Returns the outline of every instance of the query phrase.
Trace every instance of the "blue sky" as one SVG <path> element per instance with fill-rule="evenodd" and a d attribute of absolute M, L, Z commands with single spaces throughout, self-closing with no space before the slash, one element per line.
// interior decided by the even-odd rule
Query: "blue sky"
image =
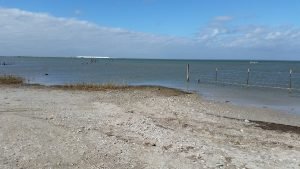
<path fill-rule="evenodd" d="M 179 58 L 214 59 L 285 59 L 300 60 L 299 54 L 300 32 L 300 0 L 184 0 L 67 0 L 0 0 L 0 24 L 12 27 L 17 24 L 28 29 L 8 30 L 12 32 L 3 32 L 3 42 L 10 50 L 0 55 L 27 55 L 79 55 L 83 54 L 102 55 L 108 55 L 115 57 Z M 14 42 L 12 38 L 16 36 L 15 32 L 22 32 L 26 35 L 15 37 L 14 39 L 18 38 L 35 37 L 29 42 L 40 42 L 41 46 L 37 50 L 35 45 L 28 45 L 23 50 L 19 49 L 14 51 L 13 45 L 22 47 L 20 42 Z M 90 40 L 102 44 L 99 50 L 94 44 L 88 44 L 84 46 L 73 47 L 81 44 L 74 43 L 66 49 L 55 46 L 56 35 L 59 43 L 63 44 L 77 39 L 83 42 Z M 50 29 L 48 35 L 41 31 L 57 25 L 56 29 Z M 28 20 L 33 20 L 39 29 L 30 26 Z M 119 46 L 115 51 L 109 51 L 106 47 Z M 79 31 L 73 35 L 82 35 L 77 38 L 71 37 L 70 30 L 72 32 Z M 57 48 L 56 52 L 52 50 L 47 52 L 46 47 Z M 138 52 L 133 50 L 136 45 L 140 47 Z M 52 34 L 51 41 L 44 37 Z M 8 38 L 4 35 L 9 34 L 13 36 Z M 19 18 L 27 18 L 26 22 Z M 40 19 L 41 14 L 46 16 Z M 9 22 L 14 20 L 17 22 Z M 62 38 L 66 34 L 70 34 Z"/>
<path fill-rule="evenodd" d="M 299 17 L 300 11 L 300 0 L 225 0 L 197 0 L 88 0 L 25 0 L 1 0 L 1 7 L 17 8 L 28 11 L 35 12 L 45 12 L 58 17 L 72 17 L 93 22 L 105 26 L 118 27 L 135 31 L 181 36 L 192 36 L 200 28 L 208 23 L 213 18 L 217 16 L 230 16 L 235 18 L 235 24 L 260 24 L 273 26 L 284 25 L 300 25 L 300 21 Z"/>

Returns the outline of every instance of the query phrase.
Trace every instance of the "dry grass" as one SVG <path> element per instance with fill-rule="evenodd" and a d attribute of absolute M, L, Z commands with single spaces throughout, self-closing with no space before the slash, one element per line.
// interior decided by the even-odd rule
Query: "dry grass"
<path fill-rule="evenodd" d="M 61 89 L 77 90 L 92 91 L 99 91 L 112 90 L 116 90 L 132 88 L 129 86 L 125 85 L 109 84 L 111 83 L 105 84 L 88 84 L 82 83 L 84 84 L 72 84 L 60 85 L 54 86 Z"/>
<path fill-rule="evenodd" d="M 5 76 L 0 76 L 0 84 L 7 84 L 5 85 L 12 84 L 22 84 L 24 83 L 24 79 L 20 77 L 11 75 L 3 75 Z"/>
<path fill-rule="evenodd" d="M 80 83 L 82 84 L 75 84 L 57 85 L 51 86 L 57 89 L 68 90 L 72 90 L 93 91 L 98 91 L 119 90 L 146 90 L 151 92 L 155 94 L 166 96 L 177 96 L 185 94 L 190 94 L 190 93 L 177 89 L 170 88 L 159 86 L 133 86 L 116 84 L 112 83 L 100 84 L 84 83 Z M 5 76 L 0 76 L 0 84 L 9 85 L 21 85 L 35 87 L 47 87 L 42 85 L 36 84 L 26 84 L 24 83 L 24 79 L 21 77 L 10 75 L 3 75 Z"/>
<path fill-rule="evenodd" d="M 122 85 L 110 83 L 104 84 L 91 84 L 84 83 L 80 84 L 72 84 L 60 85 L 52 86 L 59 89 L 68 90 L 73 90 L 92 91 L 99 91 L 118 90 L 130 90 L 128 89 L 137 90 L 147 90 L 160 95 L 169 96 L 176 96 L 184 94 L 190 94 L 187 92 L 185 92 L 178 89 L 174 89 L 165 87 L 157 86 L 136 86 Z"/>

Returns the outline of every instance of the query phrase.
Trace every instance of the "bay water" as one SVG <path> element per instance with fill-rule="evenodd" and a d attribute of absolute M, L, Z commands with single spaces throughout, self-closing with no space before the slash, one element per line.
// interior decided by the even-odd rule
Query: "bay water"
<path fill-rule="evenodd" d="M 132 85 L 156 85 L 182 89 L 197 92 L 205 98 L 221 102 L 229 102 L 240 105 L 270 108 L 293 114 L 300 114 L 300 61 L 260 61 L 238 60 L 174 60 L 152 59 L 97 59 L 66 57 L 0 57 L 0 75 L 17 75 L 25 78 L 28 83 L 36 83 L 46 85 L 73 84 L 78 83 L 108 83 Z M 190 67 L 189 76 L 189 81 L 186 80 L 186 67 L 188 63 Z"/>

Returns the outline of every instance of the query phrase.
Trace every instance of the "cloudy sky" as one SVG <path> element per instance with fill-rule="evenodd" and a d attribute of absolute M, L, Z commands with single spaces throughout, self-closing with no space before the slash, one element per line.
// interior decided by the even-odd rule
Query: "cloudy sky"
<path fill-rule="evenodd" d="M 300 0 L 294 0 L 182 0 L 92 0 L 88 1 L 80 0 L 0 0 L 0 55 L 45 56 L 76 56 L 81 55 L 108 56 L 118 58 L 164 58 L 187 59 L 239 59 L 300 60 Z"/>

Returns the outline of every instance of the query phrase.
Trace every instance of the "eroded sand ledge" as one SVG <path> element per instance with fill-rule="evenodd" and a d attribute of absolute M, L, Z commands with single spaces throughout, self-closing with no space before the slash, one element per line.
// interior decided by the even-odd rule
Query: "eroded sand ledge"
<path fill-rule="evenodd" d="M 155 87 L 91 92 L 70 90 L 64 90 L 48 87 L 20 86 L 1 86 L 0 87 L 0 168 L 130 168 L 239 168 L 300 168 L 300 136 L 299 131 L 300 121 L 298 116 L 287 115 L 269 110 L 239 107 L 224 103 L 215 103 L 203 100 L 195 94 L 186 94 L 176 91 Z M 272 122 L 273 123 L 252 122 L 252 120 Z M 280 125 L 272 123 L 287 124 Z"/>

